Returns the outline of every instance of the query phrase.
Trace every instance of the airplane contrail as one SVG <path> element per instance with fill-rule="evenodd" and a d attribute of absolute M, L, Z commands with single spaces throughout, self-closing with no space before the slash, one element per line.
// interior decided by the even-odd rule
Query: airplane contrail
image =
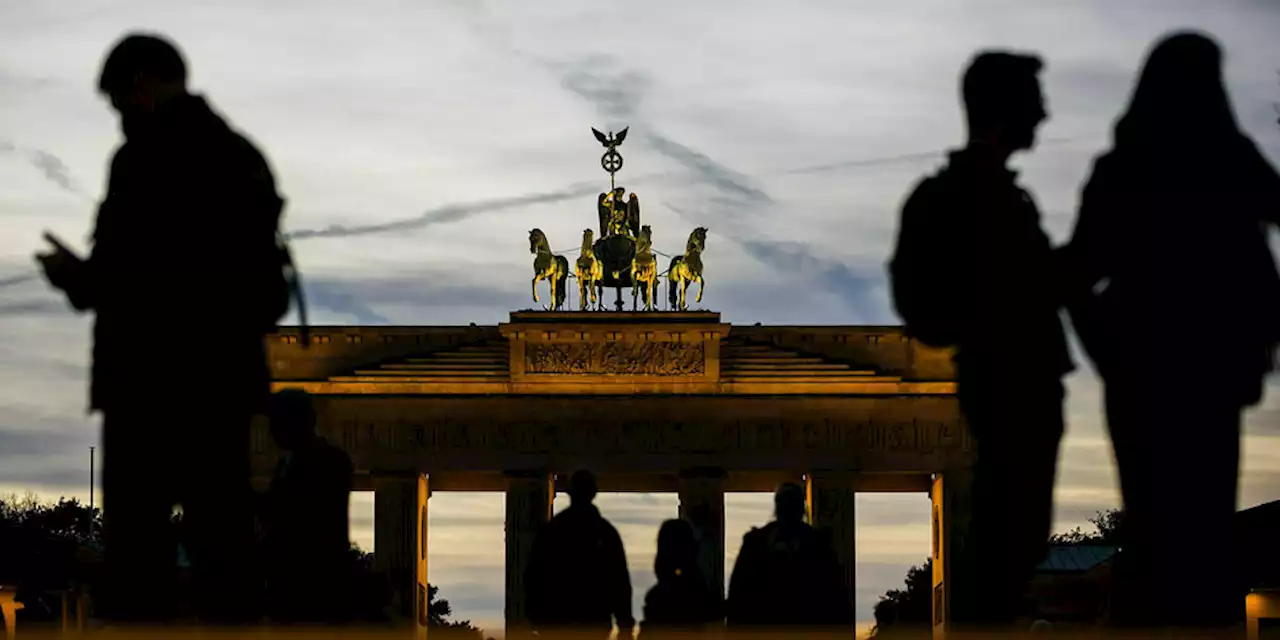
<path fill-rule="evenodd" d="M 40 171 L 47 180 L 63 190 L 78 196 L 82 199 L 92 202 L 94 198 L 80 184 L 72 175 L 65 163 L 55 154 L 46 150 L 38 149 L 24 149 L 16 146 L 11 140 L 0 140 L 0 152 L 19 154 L 33 167 Z"/>

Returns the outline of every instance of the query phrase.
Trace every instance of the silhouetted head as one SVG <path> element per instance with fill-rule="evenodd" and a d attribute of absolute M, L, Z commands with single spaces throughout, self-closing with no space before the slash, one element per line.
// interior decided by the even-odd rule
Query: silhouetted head
<path fill-rule="evenodd" d="M 1145 62 L 1125 113 L 1116 126 L 1116 146 L 1130 144 L 1193 148 L 1188 142 L 1201 142 L 1219 137 L 1233 139 L 1239 128 L 1225 88 L 1222 70 L 1223 56 L 1220 48 L 1210 36 L 1193 32 L 1177 32 L 1161 39 L 1150 52 Z"/>
<path fill-rule="evenodd" d="M 987 51 L 978 54 L 970 63 L 962 77 L 962 94 L 968 125 L 970 142 L 988 145 L 1007 153 L 1031 148 L 1034 144 L 1036 129 L 1048 116 L 1039 80 L 1039 75 L 1044 64 L 1038 56 L 1000 51 Z"/>
<path fill-rule="evenodd" d="M 807 509 L 806 493 L 803 487 L 794 483 L 785 483 L 779 487 L 775 494 L 774 501 L 776 519 L 781 522 L 799 522 L 804 520 Z"/>
<path fill-rule="evenodd" d="M 187 68 L 182 55 L 172 42 L 160 35 L 135 33 L 126 36 L 113 47 L 104 61 L 98 84 L 99 91 L 109 98 L 114 109 L 120 114 L 128 136 L 132 125 L 143 123 L 154 114 L 159 106 L 176 97 L 186 95 Z"/>
<path fill-rule="evenodd" d="M 279 447 L 286 450 L 295 449 L 315 437 L 316 415 L 312 396 L 304 391 L 291 389 L 277 392 L 272 395 L 268 414 L 270 430 L 274 440 Z"/>
<path fill-rule="evenodd" d="M 661 526 L 658 535 L 654 568 L 657 578 L 661 580 L 685 574 L 697 566 L 698 543 L 692 526 L 685 520 L 673 519 L 665 521 Z"/>
<path fill-rule="evenodd" d="M 597 495 L 598 489 L 595 476 L 590 471 L 580 470 L 571 475 L 568 489 L 568 493 L 573 504 L 590 504 Z"/>

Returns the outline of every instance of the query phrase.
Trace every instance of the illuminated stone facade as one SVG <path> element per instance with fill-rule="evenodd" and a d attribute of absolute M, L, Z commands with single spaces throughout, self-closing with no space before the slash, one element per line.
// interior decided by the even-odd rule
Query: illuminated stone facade
<path fill-rule="evenodd" d="M 577 468 L 593 470 L 604 492 L 672 492 L 680 495 L 681 513 L 705 533 L 703 560 L 714 588 L 724 588 L 724 492 L 769 491 L 788 479 L 808 486 L 813 523 L 831 528 L 852 594 L 854 583 L 853 494 L 858 491 L 918 492 L 934 496 L 936 583 L 951 582 L 943 558 L 956 526 L 961 526 L 965 473 L 974 451 L 960 416 L 950 355 L 906 338 L 897 327 L 800 327 L 730 326 L 713 313 L 516 312 L 503 325 L 456 327 L 314 327 L 312 347 L 303 349 L 295 329 L 283 328 L 269 343 L 276 388 L 301 388 L 316 394 L 320 434 L 352 455 L 359 488 L 375 490 L 377 563 L 394 579 L 398 610 L 408 619 L 421 620 L 426 577 L 425 509 L 431 491 L 505 491 L 507 495 L 507 632 L 518 632 L 524 623 L 521 577 L 536 528 L 551 516 L 555 489 Z M 255 470 L 260 479 L 269 476 L 277 455 L 262 424 L 254 431 Z M 946 620 L 945 590 L 939 585 L 937 621 Z"/>

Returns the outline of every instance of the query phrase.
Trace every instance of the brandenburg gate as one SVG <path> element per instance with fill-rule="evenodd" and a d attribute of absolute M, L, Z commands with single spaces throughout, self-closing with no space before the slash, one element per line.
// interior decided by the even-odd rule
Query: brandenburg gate
<path fill-rule="evenodd" d="M 422 626 L 426 622 L 427 516 L 430 495 L 438 491 L 503 491 L 506 495 L 506 617 L 509 634 L 524 624 L 523 572 L 537 528 L 551 517 L 555 492 L 575 469 L 593 470 L 603 492 L 670 492 L 679 494 L 679 512 L 704 534 L 702 561 L 715 590 L 725 588 L 724 493 L 773 491 L 780 482 L 795 481 L 808 488 L 811 523 L 830 528 L 852 597 L 855 559 L 854 498 L 856 492 L 918 492 L 932 495 L 935 634 L 945 632 L 950 589 L 965 577 L 949 574 L 948 549 L 962 540 L 966 517 L 967 474 L 974 452 L 959 413 L 951 354 L 922 346 L 892 326 L 730 326 L 713 312 L 526 311 L 497 326 L 401 327 L 312 327 L 310 348 L 303 349 L 297 328 L 281 328 L 269 341 L 275 389 L 300 388 L 316 395 L 320 435 L 349 452 L 357 472 L 356 488 L 375 491 L 375 559 L 392 580 L 396 612 Z M 255 476 L 268 478 L 278 454 L 261 424 L 254 434 Z"/>

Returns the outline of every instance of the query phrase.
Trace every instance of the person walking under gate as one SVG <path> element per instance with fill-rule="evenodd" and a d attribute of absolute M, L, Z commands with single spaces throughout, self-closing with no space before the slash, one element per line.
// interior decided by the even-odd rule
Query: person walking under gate
<path fill-rule="evenodd" d="M 552 518 L 537 535 L 526 572 L 525 587 L 528 620 L 540 634 L 565 635 L 608 638 L 616 621 L 620 638 L 630 638 L 634 635 L 635 620 L 632 614 L 632 589 L 622 540 L 614 526 L 605 519 L 593 503 L 597 493 L 596 479 L 589 471 L 578 471 L 571 476 L 569 490 L 570 506 Z"/>

